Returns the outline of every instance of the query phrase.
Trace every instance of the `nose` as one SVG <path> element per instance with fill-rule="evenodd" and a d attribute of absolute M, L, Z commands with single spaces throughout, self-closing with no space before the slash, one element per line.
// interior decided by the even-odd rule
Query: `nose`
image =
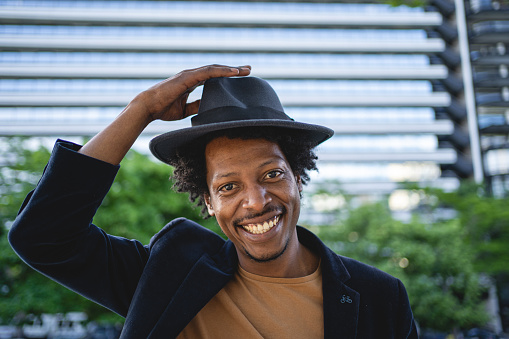
<path fill-rule="evenodd" d="M 262 211 L 265 207 L 268 204 L 273 200 L 266 190 L 266 188 L 261 185 L 255 184 L 257 185 L 251 185 L 245 189 L 245 195 L 242 204 L 243 208 L 255 211 Z"/>

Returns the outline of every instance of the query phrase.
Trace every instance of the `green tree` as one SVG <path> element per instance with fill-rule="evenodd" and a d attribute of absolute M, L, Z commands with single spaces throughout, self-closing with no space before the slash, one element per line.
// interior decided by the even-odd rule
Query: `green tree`
<path fill-rule="evenodd" d="M 451 208 L 455 210 L 463 231 L 465 240 L 474 250 L 474 255 L 472 259 L 475 271 L 479 273 L 488 274 L 496 283 L 504 328 L 509 328 L 509 207 L 509 197 L 495 197 L 491 195 L 481 186 L 474 183 L 464 182 L 457 191 L 449 192 L 433 189 L 424 189 L 431 214 L 438 208 Z"/>
<path fill-rule="evenodd" d="M 380 3 L 384 3 L 394 7 L 400 6 L 417 7 L 423 7 L 429 2 L 426 0 L 381 0 Z"/>
<path fill-rule="evenodd" d="M 31 139 L 15 138 L 3 138 L 1 145 L 5 161 L 0 172 L 0 188 L 1 192 L 0 207 L 0 316 L 6 322 L 17 314 L 33 314 L 78 311 L 85 311 L 91 319 L 107 321 L 121 321 L 120 317 L 74 293 L 36 272 L 23 263 L 9 246 L 7 239 L 7 231 L 15 218 L 18 210 L 27 193 L 35 187 L 51 154 L 44 146 L 31 151 L 27 146 Z M 186 195 L 176 193 L 171 189 L 172 183 L 168 180 L 172 170 L 169 166 L 151 161 L 148 157 L 131 150 L 121 164 L 121 168 L 109 192 L 94 219 L 94 223 L 101 226 L 107 233 L 137 239 L 144 243 L 148 243 L 151 237 L 167 222 L 176 217 L 182 216 L 199 221 L 203 225 L 219 233 L 219 228 L 213 219 L 202 220 L 198 210 L 192 207 Z"/>
<path fill-rule="evenodd" d="M 481 307 L 483 288 L 472 264 L 475 252 L 464 240 L 465 234 L 458 220 L 452 220 L 431 224 L 427 224 L 415 219 L 408 223 L 404 223 L 394 220 L 385 203 L 365 205 L 351 211 L 346 219 L 337 225 L 316 228 L 320 237 L 339 254 L 351 257 L 372 265 L 401 279 L 406 286 L 415 316 L 421 327 L 444 331 L 451 331 L 455 329 L 466 329 L 486 323 L 487 316 Z"/>
<path fill-rule="evenodd" d="M 509 246 L 506 246 L 509 242 L 509 198 L 505 197 L 494 197 L 487 193 L 481 186 L 471 183 L 464 183 L 459 190 L 451 192 L 446 192 L 439 190 L 427 189 L 428 201 L 432 202 L 430 205 L 432 211 L 438 207 L 448 207 L 453 209 L 458 212 L 458 217 L 466 233 L 466 240 L 476 248 L 475 266 L 478 271 L 495 275 L 500 274 L 509 274 Z"/>

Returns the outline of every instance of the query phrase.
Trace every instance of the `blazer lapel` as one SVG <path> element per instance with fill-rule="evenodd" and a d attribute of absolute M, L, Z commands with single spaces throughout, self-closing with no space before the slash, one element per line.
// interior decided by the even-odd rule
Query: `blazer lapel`
<path fill-rule="evenodd" d="M 205 254 L 198 260 L 189 273 L 161 316 L 151 332 L 148 338 L 176 337 L 194 317 L 207 303 L 215 295 L 225 286 L 232 277 L 235 272 L 237 266 L 235 256 L 232 256 L 233 244 L 228 241 L 223 248 L 221 252 L 216 255 L 212 256 Z"/>
<path fill-rule="evenodd" d="M 299 241 L 311 249 L 320 254 L 321 259 L 324 312 L 324 335 L 325 339 L 332 338 L 356 338 L 360 303 L 360 294 L 345 284 L 346 281 L 350 279 L 350 275 L 339 256 L 331 250 L 317 237 L 312 233 L 303 228 L 298 227 L 298 231 Z"/>
<path fill-rule="evenodd" d="M 330 286 L 329 284 L 325 284 L 325 274 L 324 276 L 324 292 L 323 296 L 324 300 L 324 334 L 325 339 L 332 338 L 356 338 L 357 330 L 359 308 L 360 296 L 356 291 L 343 284 L 339 287 L 336 281 L 336 286 Z"/>

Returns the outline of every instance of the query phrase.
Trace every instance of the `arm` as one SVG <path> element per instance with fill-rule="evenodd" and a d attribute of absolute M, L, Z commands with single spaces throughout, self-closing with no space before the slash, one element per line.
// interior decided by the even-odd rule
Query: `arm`
<path fill-rule="evenodd" d="M 110 125 L 83 147 L 69 143 L 58 142 L 42 177 L 35 190 L 28 195 L 9 233 L 9 241 L 20 257 L 32 267 L 71 289 L 125 316 L 135 289 L 148 257 L 148 249 L 138 242 L 109 235 L 91 223 L 93 218 L 112 182 L 118 169 L 118 164 L 145 127 L 154 119 L 177 120 L 198 112 L 198 102 L 186 104 L 188 94 L 205 80 L 217 76 L 249 75 L 249 68 L 232 68 L 224 66 L 209 66 L 180 73 L 139 94 Z"/>
<path fill-rule="evenodd" d="M 36 188 L 27 196 L 9 233 L 9 240 L 14 250 L 28 265 L 45 275 L 80 294 L 124 316 L 137 283 L 148 256 L 148 252 L 144 246 L 138 242 L 108 235 L 99 228 L 92 224 L 92 219 L 109 189 L 119 167 L 78 153 L 80 146 L 68 142 L 58 141 L 55 146 L 50 159 Z"/>

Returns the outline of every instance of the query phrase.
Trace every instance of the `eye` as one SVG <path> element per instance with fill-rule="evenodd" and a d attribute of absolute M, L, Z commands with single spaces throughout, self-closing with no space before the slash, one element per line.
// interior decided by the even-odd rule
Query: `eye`
<path fill-rule="evenodd" d="M 221 192 L 227 192 L 233 190 L 235 186 L 234 185 L 233 183 L 230 183 L 226 184 L 222 186 L 218 189 Z"/>
<path fill-rule="evenodd" d="M 271 179 L 279 177 L 283 172 L 280 170 L 273 170 L 269 172 L 268 172 L 265 177 L 268 179 Z"/>

